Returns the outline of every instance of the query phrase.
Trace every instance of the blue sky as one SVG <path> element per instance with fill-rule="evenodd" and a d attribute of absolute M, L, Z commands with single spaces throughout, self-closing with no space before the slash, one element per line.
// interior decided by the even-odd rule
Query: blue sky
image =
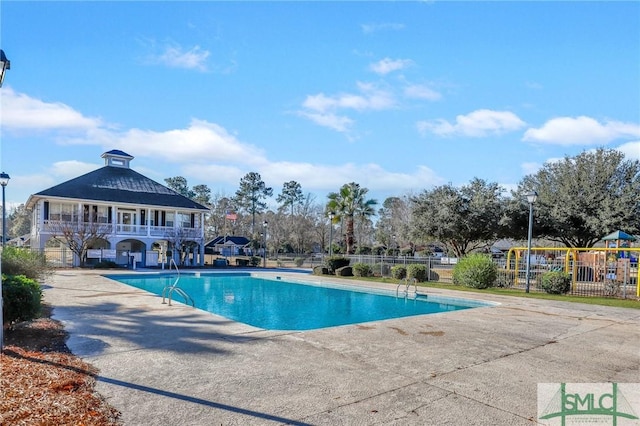
<path fill-rule="evenodd" d="M 159 182 L 168 177 L 184 176 L 190 185 L 207 184 L 214 192 L 231 197 L 245 173 L 258 172 L 277 196 L 284 182 L 297 181 L 322 204 L 328 193 L 354 180 L 382 203 L 386 197 L 413 194 L 447 183 L 462 185 L 477 177 L 511 188 L 546 162 L 600 147 L 619 149 L 630 159 L 640 159 L 640 2 L 169 2 L 1 2 L 1 46 L 12 63 L 1 89 L 1 168 L 12 176 L 7 191 L 7 203 L 23 204 L 30 195 L 102 166 L 101 153 L 118 148 L 136 157 L 131 167 Z"/>

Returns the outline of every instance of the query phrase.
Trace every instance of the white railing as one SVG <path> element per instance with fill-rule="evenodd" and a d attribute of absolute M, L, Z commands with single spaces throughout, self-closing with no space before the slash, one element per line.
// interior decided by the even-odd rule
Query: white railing
<path fill-rule="evenodd" d="M 44 232 L 54 232 L 66 229 L 82 229 L 80 228 L 90 229 L 97 226 L 100 228 L 100 233 L 133 236 L 143 236 L 160 237 L 169 236 L 176 233 L 176 229 L 172 226 L 155 226 L 141 225 L 119 224 L 109 224 L 101 223 L 97 224 L 88 222 L 59 221 L 57 220 L 54 221 L 44 220 Z M 200 235 L 200 229 L 196 228 L 181 228 L 180 232 L 184 235 Z"/>

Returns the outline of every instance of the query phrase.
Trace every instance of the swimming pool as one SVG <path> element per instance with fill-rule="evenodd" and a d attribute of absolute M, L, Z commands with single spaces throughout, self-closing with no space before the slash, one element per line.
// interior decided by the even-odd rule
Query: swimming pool
<path fill-rule="evenodd" d="M 256 277 L 248 273 L 217 273 L 213 274 L 182 274 L 177 285 L 193 299 L 197 308 L 237 321 L 267 330 L 307 330 L 411 316 L 453 311 L 489 305 L 483 302 L 460 299 L 431 297 L 397 297 L 393 292 L 371 292 L 356 288 L 319 285 L 315 283 L 285 281 L 276 276 L 272 278 Z M 160 296 L 165 287 L 174 284 L 177 277 L 174 273 L 151 275 L 109 275 L 106 277 Z M 174 300 L 182 302 L 182 298 L 174 293 Z"/>

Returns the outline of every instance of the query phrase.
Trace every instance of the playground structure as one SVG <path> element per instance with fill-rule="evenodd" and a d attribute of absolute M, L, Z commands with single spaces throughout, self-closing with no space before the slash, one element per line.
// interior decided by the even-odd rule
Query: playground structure
<path fill-rule="evenodd" d="M 640 269 L 637 264 L 640 256 L 640 248 L 632 248 L 618 242 L 605 247 L 574 248 L 570 247 L 559 248 L 555 247 L 532 247 L 530 255 L 530 280 L 535 282 L 539 276 L 548 271 L 562 271 L 570 275 L 572 281 L 571 292 L 575 294 L 586 293 L 599 293 L 605 296 L 620 296 L 627 297 L 632 291 L 640 298 Z M 519 274 L 524 271 L 527 253 L 527 247 L 513 247 L 508 251 L 505 268 L 510 274 L 512 286 L 519 287 L 526 279 L 525 273 Z"/>

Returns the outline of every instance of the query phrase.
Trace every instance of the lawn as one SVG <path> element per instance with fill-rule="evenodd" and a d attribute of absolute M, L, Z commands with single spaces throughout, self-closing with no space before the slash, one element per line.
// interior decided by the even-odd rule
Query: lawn
<path fill-rule="evenodd" d="M 504 296 L 522 297 L 529 298 L 551 300 L 616 307 L 640 309 L 640 300 L 633 294 L 624 299 L 609 297 L 580 296 L 572 295 L 557 295 L 540 292 L 534 292 L 526 293 L 522 290 L 518 289 L 502 288 L 497 287 L 484 289 L 476 289 L 454 284 L 438 282 L 425 282 L 416 284 L 420 287 L 445 289 L 465 292 L 469 292 L 485 294 L 494 294 Z M 385 277 L 337 277 L 342 279 L 351 280 L 369 281 L 380 283 L 387 283 L 394 288 L 400 282 L 396 279 Z"/>

